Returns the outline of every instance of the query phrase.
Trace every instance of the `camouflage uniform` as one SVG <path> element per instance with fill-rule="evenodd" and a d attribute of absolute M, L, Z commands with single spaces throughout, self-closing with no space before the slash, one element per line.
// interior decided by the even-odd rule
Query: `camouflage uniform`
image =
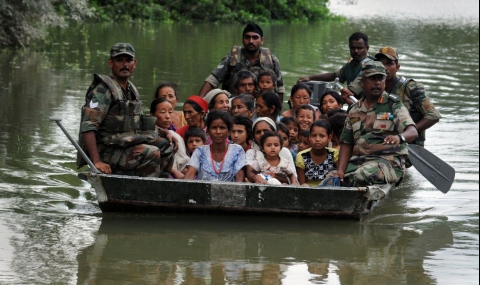
<path fill-rule="evenodd" d="M 272 54 L 268 48 L 260 48 L 260 58 L 256 61 L 252 63 L 246 57 L 243 51 L 244 48 L 239 46 L 233 46 L 231 53 L 225 56 L 219 64 L 205 80 L 211 84 L 216 89 L 222 82 L 223 84 L 222 89 L 228 91 L 233 94 L 235 94 L 234 84 L 233 79 L 236 73 L 237 73 L 241 70 L 248 70 L 256 75 L 256 76 L 263 70 L 269 69 L 274 71 L 277 77 L 277 88 L 275 92 L 285 94 L 285 89 L 278 59 Z"/>
<path fill-rule="evenodd" d="M 399 183 L 404 175 L 405 169 L 405 160 L 408 155 L 408 150 L 405 142 L 396 147 L 392 145 L 383 144 L 385 137 L 389 135 L 396 135 L 401 133 L 410 125 L 416 126 L 406 108 L 398 99 L 384 92 L 375 105 L 368 111 L 363 103 L 363 99 L 353 105 L 349 111 L 341 137 L 339 142 L 347 144 L 355 145 L 353 154 L 345 170 L 344 180 L 345 184 L 357 187 L 375 184 L 394 183 Z"/>
<path fill-rule="evenodd" d="M 359 82 L 355 81 L 356 77 L 361 78 L 362 72 L 362 64 L 375 59 L 375 58 L 368 56 L 366 58 L 359 62 L 350 59 L 347 64 L 342 67 L 334 72 L 335 76 L 339 78 L 339 83 L 345 83 L 349 85 L 349 89 L 355 94 L 359 94 L 359 90 L 361 89 L 361 85 L 359 85 Z"/>
<path fill-rule="evenodd" d="M 425 89 L 423 84 L 417 82 L 412 79 L 407 79 L 403 77 L 397 77 L 397 82 L 390 92 L 390 93 L 398 96 L 400 101 L 402 102 L 409 111 L 410 115 L 416 124 L 417 123 L 424 118 L 431 120 L 436 120 L 441 118 L 439 111 L 435 107 L 428 96 L 425 93 Z M 410 143 L 424 146 L 425 138 L 425 129 L 419 133 L 418 139 Z"/>
<path fill-rule="evenodd" d="M 159 137 L 155 131 L 155 117 L 146 116 L 142 115 L 142 105 L 138 96 L 138 92 L 132 83 L 128 83 L 127 90 L 123 90 L 113 77 L 108 77 L 104 75 L 95 75 L 95 79 L 86 95 L 86 102 L 82 110 L 82 120 L 80 128 L 80 133 L 95 131 L 98 151 L 102 161 L 110 165 L 114 173 L 131 175 L 157 177 L 164 171 L 170 172 L 173 162 L 173 148 L 166 139 Z M 112 94 L 112 88 L 116 93 Z M 82 141 L 82 135 L 79 140 Z"/>

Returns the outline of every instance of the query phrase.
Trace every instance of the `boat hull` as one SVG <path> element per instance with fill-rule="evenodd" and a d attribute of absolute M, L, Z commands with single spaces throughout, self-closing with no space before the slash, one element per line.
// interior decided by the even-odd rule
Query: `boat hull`
<path fill-rule="evenodd" d="M 280 215 L 295 216 L 360 218 L 371 211 L 376 202 L 384 197 L 391 187 L 323 187 L 319 188 L 307 187 L 294 187 L 287 185 L 266 185 L 247 183 L 238 183 L 193 181 L 156 178 L 146 178 L 133 176 L 98 174 L 90 172 L 81 172 L 79 177 L 89 182 L 95 189 L 98 202 L 102 212 L 137 212 L 225 214 L 264 215 Z"/>

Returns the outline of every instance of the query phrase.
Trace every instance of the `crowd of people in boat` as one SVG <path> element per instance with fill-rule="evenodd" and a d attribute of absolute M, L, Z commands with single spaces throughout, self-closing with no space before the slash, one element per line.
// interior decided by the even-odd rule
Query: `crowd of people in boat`
<path fill-rule="evenodd" d="M 424 131 L 440 120 L 440 114 L 425 94 L 423 84 L 395 75 L 399 68 L 397 51 L 392 47 L 384 47 L 373 57 L 368 56 L 368 36 L 358 31 L 349 37 L 350 61 L 335 72 L 302 77 L 291 89 L 289 99 L 290 110 L 282 111 L 285 89 L 278 59 L 263 45 L 263 31 L 257 24 L 251 23 L 244 28 L 242 35 L 243 47 L 235 46 L 206 79 L 198 94 L 187 97 L 180 112 L 176 109 L 179 100 L 176 83 L 161 83 L 156 88 L 150 106 L 150 117 L 143 114 L 138 91 L 129 79 L 136 66 L 135 50 L 130 43 L 117 43 L 110 50 L 109 64 L 111 71 L 110 76 L 96 75 L 87 93 L 82 115 L 80 142 L 95 166 L 102 172 L 211 181 L 226 181 L 313 186 L 330 183 L 354 186 L 400 182 L 409 163 L 406 143 L 424 144 Z M 308 81 L 334 81 L 335 77 L 348 85 L 337 93 L 329 88 L 319 96 L 317 105 L 311 104 L 312 94 Z M 343 108 L 350 105 L 348 112 Z"/>

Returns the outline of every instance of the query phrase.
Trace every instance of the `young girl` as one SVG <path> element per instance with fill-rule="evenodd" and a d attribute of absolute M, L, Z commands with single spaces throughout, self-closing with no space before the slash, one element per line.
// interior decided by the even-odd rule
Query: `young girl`
<path fill-rule="evenodd" d="M 231 142 L 239 145 L 243 147 L 244 151 L 247 152 L 251 147 L 253 137 L 252 128 L 252 120 L 244 115 L 239 115 L 234 117 L 233 118 L 233 124 L 231 134 L 230 133 Z"/>
<path fill-rule="evenodd" d="M 252 95 L 248 94 L 240 94 L 232 99 L 231 104 L 231 114 L 234 116 L 241 115 L 239 114 L 244 115 L 252 119 L 255 113 L 255 99 Z"/>
<path fill-rule="evenodd" d="M 289 135 L 289 144 L 288 148 L 292 154 L 294 161 L 298 152 L 298 140 L 299 124 L 298 120 L 294 117 L 285 117 L 280 121 L 288 127 Z"/>
<path fill-rule="evenodd" d="M 258 87 L 257 89 L 261 92 L 259 93 L 268 92 L 275 92 L 276 86 L 277 78 L 275 74 L 272 70 L 268 69 L 259 73 L 257 77 L 258 81 Z"/>
<path fill-rule="evenodd" d="M 300 129 L 302 131 L 309 130 L 311 126 L 316 119 L 315 112 L 314 108 L 310 105 L 303 105 L 299 106 L 295 113 L 295 117 L 296 117 L 299 123 Z"/>
<path fill-rule="evenodd" d="M 296 168 L 299 183 L 304 186 L 315 186 L 325 179 L 327 174 L 333 169 L 336 168 L 336 164 L 338 160 L 338 155 L 339 151 L 335 149 L 327 148 L 329 142 L 332 136 L 332 130 L 328 120 L 321 119 L 313 123 L 310 130 L 309 140 L 312 147 L 298 153 L 296 159 Z"/>
<path fill-rule="evenodd" d="M 289 148 L 290 144 L 289 137 L 289 132 L 288 128 L 284 123 L 280 122 L 278 122 L 277 125 L 277 133 L 281 136 L 283 143 L 283 147 L 288 148 Z"/>
<path fill-rule="evenodd" d="M 251 167 L 246 170 L 254 173 L 246 174 L 250 176 L 256 175 L 260 176 L 260 183 L 264 184 L 279 185 L 283 184 L 275 177 L 280 174 L 284 177 L 288 177 L 290 184 L 296 185 L 297 183 L 294 166 L 291 164 L 284 158 L 279 156 L 283 143 L 281 136 L 277 133 L 269 131 L 263 134 L 260 139 L 260 143 L 263 156 L 257 156 L 255 161 L 251 165 Z"/>

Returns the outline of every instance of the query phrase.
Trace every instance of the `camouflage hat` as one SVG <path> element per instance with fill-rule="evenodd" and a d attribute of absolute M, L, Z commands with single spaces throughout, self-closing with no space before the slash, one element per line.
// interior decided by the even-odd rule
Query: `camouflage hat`
<path fill-rule="evenodd" d="M 133 57 L 135 57 L 135 51 L 133 47 L 130 43 L 118 43 L 114 44 L 110 51 L 110 55 L 112 58 L 123 54 L 129 55 Z"/>
<path fill-rule="evenodd" d="M 391 60 L 397 60 L 398 62 L 398 54 L 395 48 L 388 46 L 386 47 L 384 47 L 380 48 L 379 52 L 375 55 L 375 58 L 377 58 L 382 55 L 385 56 Z"/>
<path fill-rule="evenodd" d="M 362 65 L 362 74 L 364 77 L 368 77 L 379 74 L 386 76 L 386 73 L 385 68 L 382 62 L 378 61 L 370 61 Z"/>

